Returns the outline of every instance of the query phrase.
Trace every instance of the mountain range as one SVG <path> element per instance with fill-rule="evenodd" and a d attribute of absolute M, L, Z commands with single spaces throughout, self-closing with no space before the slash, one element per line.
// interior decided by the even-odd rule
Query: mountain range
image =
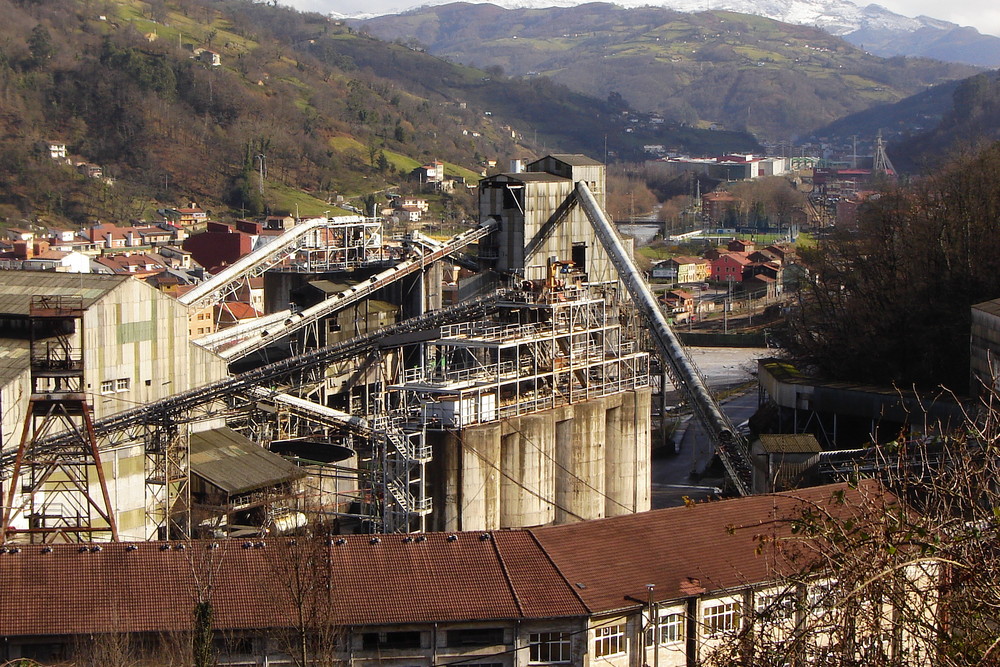
<path fill-rule="evenodd" d="M 985 67 L 1000 67 L 1000 37 L 981 34 L 978 30 L 925 16 L 911 18 L 892 12 L 877 4 L 863 6 L 844 0 L 664 0 L 655 3 L 644 0 L 620 0 L 614 4 L 620 7 L 638 9 L 653 6 L 681 12 L 726 11 L 758 16 L 796 25 L 817 27 L 873 54 L 885 57 L 902 56 L 918 56 Z M 491 4 L 507 9 L 521 9 L 538 10 L 555 7 L 575 7 L 582 3 L 571 0 L 491 0 Z M 446 3 L 431 1 L 412 11 L 421 11 L 430 6 Z M 357 18 L 373 18 L 372 13 Z"/>
<path fill-rule="evenodd" d="M 547 78 L 590 96 L 625 100 L 635 110 L 659 114 L 673 122 L 751 131 L 765 139 L 777 142 L 807 136 L 814 130 L 850 114 L 898 101 L 938 84 L 971 76 L 980 70 L 967 65 L 917 58 L 882 58 L 866 52 L 822 30 L 750 15 L 723 11 L 685 13 L 654 7 L 626 9 L 616 5 L 596 2 L 569 8 L 504 9 L 492 4 L 453 3 L 348 23 L 381 39 L 400 42 L 447 59 L 517 78 Z"/>

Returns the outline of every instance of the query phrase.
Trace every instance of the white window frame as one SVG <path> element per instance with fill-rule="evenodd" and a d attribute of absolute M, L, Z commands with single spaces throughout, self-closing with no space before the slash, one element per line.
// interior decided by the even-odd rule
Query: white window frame
<path fill-rule="evenodd" d="M 115 392 L 115 380 L 105 380 L 101 382 L 100 389 L 100 393 L 103 395 L 107 395 L 111 394 Z"/>
<path fill-rule="evenodd" d="M 797 605 L 797 601 L 794 593 L 789 591 L 777 592 L 760 595 L 757 599 L 756 610 L 757 616 L 766 620 L 777 621 L 787 620 L 793 618 Z"/>
<path fill-rule="evenodd" d="M 119 378 L 115 380 L 115 390 L 118 392 L 124 392 L 129 390 L 131 385 L 130 382 L 130 378 Z"/>
<path fill-rule="evenodd" d="M 703 608 L 703 623 L 706 635 L 712 637 L 728 632 L 733 632 L 739 629 L 740 615 L 740 603 L 733 601 L 712 604 Z"/>
<path fill-rule="evenodd" d="M 686 618 L 684 614 L 675 610 L 661 610 L 657 619 L 657 627 L 647 629 L 645 636 L 645 644 L 648 648 L 653 646 L 654 629 L 659 639 L 658 645 L 665 645 L 678 643 L 684 641 L 686 632 Z"/>
<path fill-rule="evenodd" d="M 570 632 L 540 632 L 529 634 L 529 664 L 563 664 L 572 662 L 572 641 Z M 543 660 L 543 655 L 549 656 Z"/>
<path fill-rule="evenodd" d="M 624 622 L 616 624 L 599 627 L 594 629 L 594 655 L 598 658 L 606 657 L 625 654 L 627 650 L 625 639 L 626 624 Z"/>

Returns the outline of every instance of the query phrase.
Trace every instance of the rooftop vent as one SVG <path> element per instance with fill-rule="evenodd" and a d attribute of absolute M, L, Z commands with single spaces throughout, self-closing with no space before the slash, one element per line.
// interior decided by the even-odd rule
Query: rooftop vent
<path fill-rule="evenodd" d="M 372 537 L 369 543 L 372 545 L 376 545 L 380 543 L 381 539 L 378 537 Z"/>
<path fill-rule="evenodd" d="M 458 540 L 458 539 L 457 535 L 452 534 L 447 537 L 447 541 L 450 542 L 454 542 Z"/>

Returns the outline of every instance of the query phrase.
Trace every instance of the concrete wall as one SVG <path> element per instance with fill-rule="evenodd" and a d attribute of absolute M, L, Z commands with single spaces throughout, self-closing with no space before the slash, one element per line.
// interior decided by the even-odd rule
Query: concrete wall
<path fill-rule="evenodd" d="M 650 506 L 650 389 L 642 389 L 508 420 L 430 436 L 435 456 L 428 468 L 429 492 L 435 503 L 429 525 L 435 530 L 486 530 L 571 522 L 649 510 Z"/>

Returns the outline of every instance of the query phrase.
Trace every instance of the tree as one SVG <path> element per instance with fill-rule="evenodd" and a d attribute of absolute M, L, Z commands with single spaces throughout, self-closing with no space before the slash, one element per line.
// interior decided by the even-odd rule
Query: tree
<path fill-rule="evenodd" d="M 292 611 L 291 632 L 278 636 L 279 641 L 284 642 L 297 667 L 340 664 L 339 655 L 344 632 L 336 623 L 335 607 L 336 603 L 335 583 L 332 573 L 331 539 L 322 535 L 286 538 L 272 541 L 268 544 L 269 564 L 276 588 L 275 595 L 288 599 Z"/>
<path fill-rule="evenodd" d="M 31 54 L 33 66 L 39 67 L 55 55 L 56 49 L 49 32 L 43 25 L 37 24 L 32 30 L 28 39 L 28 47 Z"/>
<path fill-rule="evenodd" d="M 799 296 L 799 303 L 789 319 L 785 345 L 796 359 L 827 377 L 873 383 L 932 388 L 941 385 L 962 393 L 968 383 L 970 319 L 970 306 L 1000 295 L 1000 256 L 995 249 L 995 221 L 1000 218 L 1000 143 L 979 154 L 961 158 L 912 187 L 888 187 L 863 205 L 856 230 L 839 230 L 815 248 L 801 250 L 801 261 L 810 270 Z"/>

